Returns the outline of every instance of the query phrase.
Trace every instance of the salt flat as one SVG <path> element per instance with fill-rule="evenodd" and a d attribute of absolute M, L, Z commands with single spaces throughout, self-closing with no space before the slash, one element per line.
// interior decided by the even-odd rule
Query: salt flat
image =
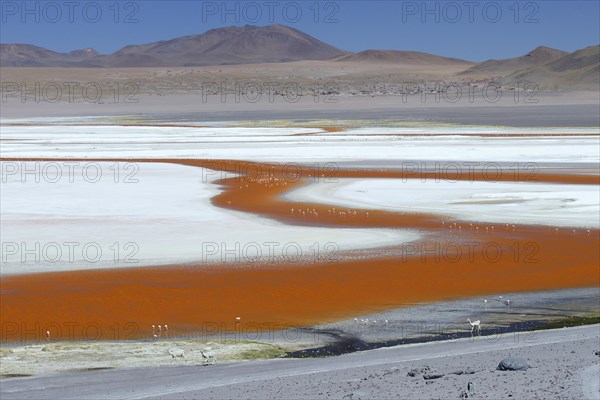
<path fill-rule="evenodd" d="M 3 256 L 0 273 L 7 274 L 102 268 L 129 267 L 177 263 L 253 263 L 269 261 L 292 262 L 297 258 L 307 259 L 354 248 L 372 248 L 417 240 L 418 234 L 402 230 L 325 228 L 288 225 L 254 215 L 224 209 L 212 205 L 210 199 L 222 191 L 214 182 L 223 176 L 215 171 L 172 164 L 142 163 L 129 167 L 124 163 L 55 163 L 63 174 L 55 183 L 55 169 L 49 169 L 37 183 L 34 176 L 22 176 L 20 172 L 36 170 L 33 162 L 1 162 L 4 173 L 1 194 L 1 213 Z M 7 175 L 8 164 L 17 168 L 18 173 Z M 49 163 L 39 163 L 40 172 Z M 100 170 L 100 179 L 94 181 Z M 97 248 L 101 255 L 97 260 Z"/>
<path fill-rule="evenodd" d="M 455 218 L 473 222 L 506 223 L 514 224 L 523 223 L 537 225 L 590 228 L 599 229 L 600 219 L 590 217 L 600 215 L 600 187 L 596 185 L 553 184 L 530 182 L 500 182 L 435 180 L 430 178 L 425 180 L 417 179 L 341 179 L 336 182 L 323 183 L 317 182 L 292 191 L 285 197 L 291 200 L 330 204 L 337 207 L 363 208 L 388 210 L 398 212 L 417 212 L 451 216 Z"/>
<path fill-rule="evenodd" d="M 593 132 L 590 128 L 572 128 L 561 137 L 482 137 L 463 134 L 475 128 L 455 127 L 436 128 L 439 132 L 450 133 L 455 132 L 457 136 L 384 136 L 376 134 L 389 131 L 384 127 L 371 127 L 367 129 L 349 129 L 344 133 L 301 136 L 294 135 L 319 132 L 319 129 L 270 127 L 256 128 L 228 126 L 199 128 L 175 127 L 160 127 L 64 126 L 3 126 L 1 137 L 2 143 L 2 157 L 67 157 L 80 158 L 91 157 L 114 158 L 181 158 L 230 159 L 275 162 L 302 162 L 306 163 L 349 161 L 388 160 L 399 162 L 413 160 L 455 161 L 468 162 L 511 162 L 520 163 L 567 162 L 590 163 L 593 168 L 600 161 L 600 136 L 576 136 Z M 498 127 L 478 127 L 479 133 L 498 133 Z M 400 132 L 412 133 L 414 127 Z M 365 131 L 372 131 L 372 135 L 364 136 Z M 390 129 L 390 133 L 398 133 L 398 129 Z M 533 133 L 539 133 L 543 129 L 535 129 Z M 420 128 L 421 133 L 429 128 Z"/>
<path fill-rule="evenodd" d="M 341 229 L 289 226 L 267 219 L 214 207 L 209 200 L 220 191 L 214 180 L 225 177 L 223 173 L 182 166 L 145 163 L 91 163 L 102 170 L 102 179 L 92 184 L 81 177 L 83 164 L 71 165 L 78 179 L 71 183 L 65 175 L 55 184 L 43 175 L 40 183 L 23 174 L 27 168 L 36 168 L 33 163 L 5 162 L 2 166 L 2 221 L 4 242 L 19 243 L 19 251 L 2 262 L 2 274 L 123 266 L 155 265 L 172 263 L 232 261 L 223 252 L 238 245 L 242 248 L 254 242 L 261 244 L 259 250 L 236 251 L 233 261 L 240 261 L 240 254 L 251 256 L 269 253 L 264 243 L 299 244 L 303 255 L 310 254 L 309 246 L 328 244 L 334 236 L 337 250 L 378 247 L 417 240 L 418 234 L 395 230 Z M 335 170 L 345 165 L 366 166 L 386 160 L 386 168 L 402 168 L 404 162 L 424 160 L 443 164 L 455 162 L 508 163 L 551 163 L 556 167 L 568 167 L 573 163 L 593 171 L 600 159 L 600 138 L 596 136 L 577 136 L 594 132 L 589 128 L 552 129 L 540 128 L 510 128 L 505 132 L 529 135 L 522 137 L 488 137 L 475 134 L 495 134 L 503 130 L 496 127 L 451 126 L 351 127 L 343 132 L 328 133 L 319 128 L 268 126 L 230 126 L 226 123 L 211 123 L 206 126 L 110 126 L 84 125 L 89 119 L 59 119 L 48 121 L 65 125 L 36 126 L 4 125 L 0 136 L 3 158 L 179 158 L 228 159 L 321 165 Z M 598 227 L 598 221 L 588 216 L 598 214 L 598 186 L 474 182 L 376 180 L 341 180 L 333 179 L 304 187 L 291 194 L 290 198 L 350 207 L 378 208 L 395 211 L 430 212 L 476 221 L 546 224 L 562 226 Z M 69 251 L 61 245 L 62 257 L 53 262 L 21 262 L 21 249 L 56 242 L 97 243 L 102 250 L 102 257 L 90 263 L 80 255 L 64 263 Z M 62 163 L 61 174 L 68 173 L 69 164 Z M 542 136 L 545 131 L 564 136 Z M 43 171 L 47 163 L 36 166 Z M 126 182 L 132 175 L 136 183 Z M 437 133 L 451 136 L 431 136 Z"/>

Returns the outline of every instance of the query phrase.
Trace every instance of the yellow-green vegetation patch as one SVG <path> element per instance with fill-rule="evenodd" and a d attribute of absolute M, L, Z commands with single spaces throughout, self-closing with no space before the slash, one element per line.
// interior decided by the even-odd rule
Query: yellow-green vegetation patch
<path fill-rule="evenodd" d="M 247 360 L 264 359 L 269 359 L 282 357 L 286 354 L 284 350 L 276 346 L 272 346 L 261 349 L 253 349 L 244 351 L 240 354 L 241 359 Z"/>
<path fill-rule="evenodd" d="M 33 375 L 31 374 L 25 374 L 13 373 L 9 373 L 7 374 L 1 374 L 0 376 L 3 378 L 14 378 L 25 377 L 29 377 Z"/>
<path fill-rule="evenodd" d="M 600 324 L 600 313 L 591 314 L 579 316 L 575 316 L 552 320 L 536 329 L 537 330 L 552 329 L 556 329 L 560 328 L 580 326 L 587 325 Z"/>
<path fill-rule="evenodd" d="M 53 372 L 68 371 L 87 372 L 110 368 L 141 367 L 156 367 L 166 365 L 209 365 L 225 362 L 275 358 L 285 356 L 285 351 L 280 347 L 272 344 L 253 341 L 237 341 L 233 340 L 219 341 L 187 340 L 157 340 L 153 341 L 91 342 L 57 342 L 14 347 L 3 351 L 0 366 L 0 375 L 4 376 L 25 374 L 34 375 Z"/>
<path fill-rule="evenodd" d="M 10 349 L 4 348 L 0 348 L 0 357 L 10 354 L 11 354 L 14 352 Z"/>

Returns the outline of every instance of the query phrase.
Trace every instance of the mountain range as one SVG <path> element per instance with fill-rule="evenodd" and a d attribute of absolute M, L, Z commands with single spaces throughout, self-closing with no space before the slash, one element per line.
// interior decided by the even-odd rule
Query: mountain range
<path fill-rule="evenodd" d="M 562 57 L 566 56 L 568 52 L 543 46 L 540 46 L 530 52 L 522 56 L 512 58 L 497 60 L 488 60 L 477 64 L 465 70 L 462 74 L 469 74 L 478 73 L 489 74 L 491 73 L 500 75 L 522 69 L 545 64 L 555 61 Z"/>
<path fill-rule="evenodd" d="M 0 44 L 0 66 L 7 67 L 178 67 L 287 62 L 307 60 L 328 60 L 342 62 L 372 62 L 420 64 L 465 64 L 465 67 L 472 64 L 467 61 L 414 51 L 374 50 L 352 53 L 334 47 L 300 31 L 283 25 L 273 25 L 262 27 L 248 25 L 241 27 L 228 27 L 210 30 L 202 34 L 180 37 L 168 40 L 139 45 L 129 45 L 109 55 L 103 55 L 90 48 L 64 53 L 60 53 L 28 44 Z"/>
<path fill-rule="evenodd" d="M 298 30 L 282 25 L 273 25 L 262 27 L 247 25 L 242 27 L 228 27 L 210 30 L 202 34 L 180 37 L 169 40 L 140 45 L 129 45 L 109 55 L 100 55 L 92 49 L 79 50 L 69 53 L 59 53 L 36 46 L 23 44 L 0 44 L 0 65 L 6 67 L 173 67 L 287 62 L 306 60 L 322 60 L 341 56 L 346 52 L 316 39 Z"/>
<path fill-rule="evenodd" d="M 103 55 L 90 48 L 61 53 L 29 44 L 0 44 L 0 67 L 100 67 L 181 67 L 267 63 L 280 63 L 297 61 L 318 60 L 334 63 L 348 63 L 400 65 L 409 66 L 451 66 L 460 71 L 459 76 L 476 78 L 485 77 L 501 77 L 501 82 L 508 84 L 525 80 L 534 81 L 548 88 L 559 88 L 563 86 L 598 84 L 600 80 L 600 46 L 593 46 L 570 53 L 552 48 L 541 46 L 520 57 L 497 60 L 489 60 L 479 63 L 415 51 L 381 50 L 370 50 L 354 53 L 339 49 L 291 27 L 277 24 L 262 27 L 251 25 L 213 29 L 201 34 L 182 37 L 140 45 L 129 45 L 111 54 Z"/>

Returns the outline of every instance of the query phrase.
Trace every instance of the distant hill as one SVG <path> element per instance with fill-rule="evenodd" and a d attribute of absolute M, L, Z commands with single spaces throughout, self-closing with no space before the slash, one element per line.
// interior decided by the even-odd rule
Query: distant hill
<path fill-rule="evenodd" d="M 589 90 L 600 90 L 600 46 L 596 45 L 585 48 L 566 55 L 552 62 L 512 73 L 499 82 L 504 85 L 515 85 L 520 82 L 532 82 L 538 85 L 541 89 L 560 90 L 582 89 Z"/>
<path fill-rule="evenodd" d="M 424 65 L 433 64 L 437 65 L 460 64 L 465 64 L 465 66 L 472 64 L 471 62 L 459 59 L 440 56 L 427 53 L 412 51 L 382 50 L 368 50 L 357 53 L 351 53 L 345 54 L 334 59 L 334 61 L 340 62 L 385 63 L 401 63 L 417 65 Z"/>
<path fill-rule="evenodd" d="M 475 65 L 462 72 L 461 75 L 474 74 L 496 75 L 499 76 L 508 74 L 515 71 L 549 63 L 567 55 L 568 52 L 563 51 L 543 46 L 540 46 L 530 52 L 522 56 L 513 58 L 497 60 L 489 60 Z"/>
<path fill-rule="evenodd" d="M 0 62 L 0 66 L 62 67 L 66 66 L 79 67 L 158 67 L 165 66 L 176 67 L 233 64 L 272 63 L 306 60 L 320 60 L 332 58 L 346 53 L 295 29 L 281 25 L 273 25 L 262 27 L 247 25 L 242 27 L 229 27 L 210 30 L 202 34 L 183 37 L 141 45 L 129 45 L 110 55 L 101 55 L 90 49 L 81 50 L 67 54 L 55 52 L 32 45 L 14 44 L 2 45 Z"/>
<path fill-rule="evenodd" d="M 65 67 L 72 66 L 78 63 L 91 58 L 97 57 L 99 53 L 92 49 L 88 49 L 76 50 L 69 53 L 59 53 L 37 46 L 26 44 L 0 44 L 0 66 L 7 67 L 46 67 L 50 66 L 57 67 Z"/>

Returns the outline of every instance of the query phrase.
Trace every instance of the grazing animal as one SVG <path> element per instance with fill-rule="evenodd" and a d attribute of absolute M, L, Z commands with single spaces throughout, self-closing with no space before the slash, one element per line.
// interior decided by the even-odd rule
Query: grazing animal
<path fill-rule="evenodd" d="M 474 330 L 479 336 L 480 334 L 481 326 L 480 319 L 472 322 L 469 317 L 467 320 L 468 322 L 471 326 L 471 334 L 473 335 Z"/>
<path fill-rule="evenodd" d="M 200 353 L 202 357 L 203 361 L 203 365 L 212 365 L 216 363 L 216 358 L 213 356 L 207 356 L 202 349 L 201 351 L 200 349 Z"/>
<path fill-rule="evenodd" d="M 185 355 L 184 350 L 178 349 L 170 349 L 168 350 L 169 356 L 170 354 L 173 359 L 180 358 L 181 358 L 185 360 Z"/>

